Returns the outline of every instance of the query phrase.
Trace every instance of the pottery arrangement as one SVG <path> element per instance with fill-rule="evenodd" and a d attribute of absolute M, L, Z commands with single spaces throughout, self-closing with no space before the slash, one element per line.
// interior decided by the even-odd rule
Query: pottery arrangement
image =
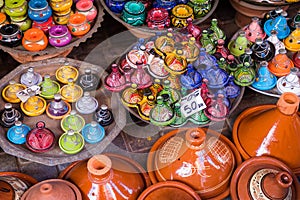
<path fill-rule="evenodd" d="M 299 96 L 300 94 L 298 60 L 300 48 L 296 38 L 299 38 L 299 16 L 299 12 L 294 16 L 289 19 L 286 18 L 286 12 L 278 8 L 272 12 L 274 13 L 263 18 L 253 17 L 251 22 L 245 26 L 237 33 L 233 37 L 229 43 L 228 47 L 231 53 L 235 55 L 240 65 L 244 65 L 249 64 L 250 68 L 255 72 L 255 78 L 248 86 L 252 89 L 266 95 L 278 97 L 285 92 L 292 92 Z"/>

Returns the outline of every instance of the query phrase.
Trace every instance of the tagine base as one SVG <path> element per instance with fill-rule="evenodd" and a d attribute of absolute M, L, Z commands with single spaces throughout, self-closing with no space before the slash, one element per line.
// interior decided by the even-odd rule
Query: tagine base
<path fill-rule="evenodd" d="M 61 129 L 60 120 L 55 120 L 48 117 L 45 113 L 39 116 L 34 117 L 24 116 L 23 123 L 29 126 L 31 129 L 35 127 L 38 121 L 44 121 L 47 128 L 54 132 L 55 136 L 55 141 L 54 148 L 44 153 L 36 153 L 29 150 L 25 144 L 20 145 L 16 145 L 10 142 L 9 141 L 6 136 L 7 128 L 0 127 L 0 145 L 3 151 L 14 156 L 35 162 L 50 166 L 72 162 L 90 157 L 93 155 L 101 153 L 113 140 L 121 131 L 122 128 L 120 124 L 116 124 L 115 122 L 125 122 L 126 115 L 122 111 L 125 109 L 118 109 L 123 105 L 120 105 L 116 97 L 112 97 L 112 94 L 105 89 L 103 84 L 99 90 L 89 92 L 98 100 L 99 104 L 105 104 L 113 111 L 115 110 L 121 113 L 113 112 L 115 120 L 111 125 L 104 127 L 105 131 L 105 136 L 103 140 L 95 144 L 86 143 L 82 151 L 73 155 L 65 154 L 59 147 L 58 142 L 59 136 L 65 132 Z M 76 60 L 67 58 L 53 58 L 51 59 L 25 64 L 22 64 L 16 68 L 0 80 L 0 86 L 1 90 L 7 85 L 10 80 L 14 80 L 19 83 L 20 76 L 30 67 L 33 67 L 35 72 L 40 73 L 43 77 L 46 73 L 50 75 L 52 80 L 56 80 L 55 75 L 55 71 L 66 63 L 77 68 L 80 74 L 83 74 L 85 69 L 89 68 L 99 74 L 105 73 L 103 69 L 99 66 Z M 86 124 L 92 122 L 94 113 L 87 115 L 83 115 Z M 0 101 L 0 107 L 4 108 L 5 102 L 1 96 Z M 18 108 L 20 107 L 20 103 L 16 104 L 13 104 L 13 107 Z M 71 103 L 72 109 L 75 109 L 75 103 Z M 47 103 L 51 101 L 47 99 Z"/>

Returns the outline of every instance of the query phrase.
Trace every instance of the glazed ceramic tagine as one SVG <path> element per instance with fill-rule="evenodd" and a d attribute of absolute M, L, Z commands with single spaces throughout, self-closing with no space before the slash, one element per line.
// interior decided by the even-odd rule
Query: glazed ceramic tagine
<path fill-rule="evenodd" d="M 98 107 L 98 102 L 96 98 L 92 96 L 91 96 L 90 92 L 84 92 L 84 95 L 80 98 L 78 100 L 75 105 L 77 111 L 82 114 L 90 114 L 95 112 Z"/>
<path fill-rule="evenodd" d="M 251 44 L 252 56 L 253 60 L 257 62 L 265 61 L 269 61 L 274 57 L 275 53 L 275 48 L 273 44 L 267 40 L 263 40 L 262 38 L 256 38 L 255 42 L 252 46 Z"/>
<path fill-rule="evenodd" d="M 265 61 L 264 61 L 260 63 L 260 66 L 258 70 L 258 75 L 255 80 L 251 87 L 253 87 L 259 90 L 269 90 L 275 87 L 277 80 L 276 76 L 271 73 L 270 72 L 268 68 L 268 63 Z"/>
<path fill-rule="evenodd" d="M 49 179 L 38 183 L 33 186 L 23 194 L 20 200 L 42 200 L 40 199 L 47 200 L 82 200 L 82 197 L 79 189 L 72 183 L 65 180 L 57 179 Z"/>
<path fill-rule="evenodd" d="M 61 119 L 70 113 L 71 109 L 71 105 L 67 102 L 62 100 L 60 94 L 55 94 L 54 96 L 54 100 L 47 104 L 46 112 L 47 116 L 53 119 Z"/>
<path fill-rule="evenodd" d="M 151 62 L 147 64 L 149 65 L 145 65 L 148 67 L 149 74 L 153 77 L 157 79 L 165 79 L 169 76 L 169 72 L 165 70 L 165 64 L 164 59 L 159 56 L 156 53 L 154 49 L 152 49 L 148 52 L 150 52 L 150 55 L 148 60 Z M 149 58 L 152 57 L 154 58 Z"/>
<path fill-rule="evenodd" d="M 172 8 L 171 13 L 172 13 L 170 17 L 171 17 L 171 23 L 172 23 L 174 27 L 181 28 L 186 27 L 187 25 L 187 19 L 190 18 L 194 19 L 193 7 L 192 9 L 189 5 L 179 4 Z"/>
<path fill-rule="evenodd" d="M 83 91 L 81 87 L 76 84 L 72 78 L 69 78 L 68 80 L 68 84 L 63 86 L 60 90 L 60 93 L 62 97 L 62 99 L 72 103 L 75 102 L 82 97 L 83 93 Z"/>
<path fill-rule="evenodd" d="M 187 60 L 183 53 L 183 50 L 179 49 L 174 53 L 167 53 L 167 54 L 164 60 L 165 60 L 165 64 L 166 64 L 165 68 L 170 74 L 174 75 L 178 75 L 182 74 L 186 71 L 187 61 Z"/>
<path fill-rule="evenodd" d="M 1 25 L 0 32 L 0 37 L 1 35 L 0 42 L 1 44 L 10 47 L 15 47 L 21 44 L 23 35 L 23 33 L 20 29 L 18 25 L 14 24 L 6 24 L 2 26 Z"/>
<path fill-rule="evenodd" d="M 82 135 L 85 141 L 91 144 L 94 144 L 99 142 L 104 138 L 105 134 L 105 129 L 95 121 L 93 121 L 90 123 L 85 125 L 83 129 L 82 130 Z"/>
<path fill-rule="evenodd" d="M 236 39 L 230 41 L 228 45 L 228 49 L 231 51 L 229 52 L 235 56 L 239 56 L 244 53 L 246 48 L 250 48 L 251 42 L 246 38 L 246 34 L 245 31 L 240 31 Z"/>
<path fill-rule="evenodd" d="M 279 49 L 283 49 L 285 48 L 285 44 L 280 40 L 278 39 L 277 34 L 278 34 L 276 30 L 272 30 L 271 33 L 271 35 L 266 39 L 269 41 L 275 46 L 275 54 L 276 56 L 279 52 Z"/>
<path fill-rule="evenodd" d="M 36 180 L 30 176 L 22 173 L 14 172 L 0 172 L 0 188 L 1 186 L 0 195 L 0 199 L 3 200 L 20 200 L 21 198 L 28 189 L 33 185 L 37 183 L 37 180 Z"/>
<path fill-rule="evenodd" d="M 284 39 L 284 44 L 286 48 L 290 51 L 295 52 L 300 51 L 300 42 L 299 44 L 300 38 L 300 24 L 298 24 L 297 23 L 296 28 L 288 37 Z"/>
<path fill-rule="evenodd" d="M 12 127 L 15 123 L 15 122 L 19 120 L 19 121 L 23 120 L 23 113 L 17 109 L 13 107 L 11 103 L 5 103 L 4 108 L 4 109 L 0 111 L 1 121 L 0 119 L 0 124 L 5 127 L 7 128 Z"/>
<path fill-rule="evenodd" d="M 289 74 L 278 79 L 277 84 L 277 89 L 278 89 L 280 93 L 289 92 L 295 93 L 298 96 L 300 96 L 300 86 L 299 69 L 297 68 L 291 68 L 290 72 Z"/>
<path fill-rule="evenodd" d="M 137 89 L 137 85 L 135 84 L 131 84 L 131 87 L 126 89 L 122 92 L 121 100 L 124 105 L 130 107 L 136 107 L 137 103 L 139 103 L 143 98 L 142 92 L 141 91 Z"/>
<path fill-rule="evenodd" d="M 241 113 L 236 120 L 233 127 L 233 139 L 239 151 L 244 159 L 248 159 L 252 157 L 267 155 L 274 157 L 286 163 L 294 172 L 299 173 L 300 171 L 300 162 L 299 158 L 300 154 L 299 143 L 299 136 L 300 118 L 298 113 L 299 99 L 296 94 L 289 92 L 285 92 L 280 97 L 276 105 L 262 105 L 250 108 Z"/>
<path fill-rule="evenodd" d="M 254 157 L 243 162 L 235 171 L 231 180 L 230 191 L 232 200 L 249 199 L 257 199 L 272 200 L 276 199 L 289 200 L 294 200 L 299 199 L 300 192 L 300 188 L 299 183 L 295 175 L 288 166 L 279 160 L 272 157 L 264 156 L 260 156 L 258 157 Z"/>
<path fill-rule="evenodd" d="M 50 150 L 55 144 L 55 136 L 53 132 L 47 128 L 45 127 L 45 123 L 41 121 L 40 121 L 36 123 L 36 128 L 34 128 L 27 134 L 26 139 L 26 145 L 31 151 L 39 153 L 45 152 Z"/>
<path fill-rule="evenodd" d="M 11 80 L 10 80 L 8 85 L 4 87 L 4 89 L 2 91 L 2 96 L 4 100 L 10 103 L 19 103 L 21 100 L 15 95 L 19 92 L 27 88 L 26 87 L 26 86 L 22 84 L 18 83 L 15 82 L 17 81 Z"/>
<path fill-rule="evenodd" d="M 126 60 L 130 67 L 137 69 L 137 63 L 139 63 L 143 65 L 146 65 L 148 62 L 149 53 L 146 51 L 146 47 L 142 44 L 137 48 L 139 49 L 133 49 L 129 51 L 126 55 Z"/>
<path fill-rule="evenodd" d="M 60 149 L 65 153 L 68 154 L 75 154 L 79 152 L 83 149 L 85 143 L 84 140 L 83 136 L 78 132 L 73 131 L 75 130 L 70 129 L 69 130 L 61 135 L 58 142 L 59 144 Z"/>
<path fill-rule="evenodd" d="M 146 21 L 148 27 L 152 29 L 156 29 L 161 30 L 169 27 L 171 22 L 170 21 L 169 15 L 167 10 L 163 8 L 152 8 L 149 12 L 148 10 Z"/>
<path fill-rule="evenodd" d="M 295 67 L 292 61 L 287 55 L 287 51 L 284 49 L 280 49 L 278 54 L 270 61 L 268 67 L 270 71 L 270 72 L 279 77 L 284 76 L 290 73 L 291 68 Z"/>
<path fill-rule="evenodd" d="M 296 26 L 300 24 L 300 9 L 299 9 L 295 16 L 291 18 L 288 20 L 288 24 L 292 31 L 296 29 Z"/>
<path fill-rule="evenodd" d="M 111 124 L 112 122 L 113 124 L 114 118 L 111 110 L 109 110 L 107 105 L 103 104 L 100 107 L 100 109 L 96 111 L 95 115 L 94 113 L 94 118 L 99 124 L 103 126 L 107 126 Z"/>
<path fill-rule="evenodd" d="M 260 38 L 264 39 L 266 36 L 266 34 L 263 30 L 260 25 L 259 18 L 257 17 L 253 17 L 251 23 L 242 30 L 244 30 L 246 34 L 246 38 L 251 42 L 254 43 L 256 39 L 256 38 Z"/>
<path fill-rule="evenodd" d="M 35 96 L 36 92 L 29 89 L 28 88 L 29 93 L 28 91 L 30 97 L 28 98 L 26 102 L 21 102 L 20 106 L 23 112 L 28 116 L 38 116 L 42 114 L 43 114 L 46 109 L 47 104 L 45 99 L 39 96 Z"/>
<path fill-rule="evenodd" d="M 11 142 L 15 144 L 24 144 L 26 141 L 26 136 L 31 129 L 30 128 L 30 127 L 25 124 L 24 125 L 21 121 L 17 121 L 16 120 L 15 125 L 8 129 L 7 133 L 7 137 L 9 140 Z"/>
<path fill-rule="evenodd" d="M 167 53 L 171 53 L 175 51 L 175 42 L 173 38 L 173 34 L 170 32 L 169 32 L 165 35 L 163 35 L 159 37 L 154 41 L 155 51 L 157 53 L 161 56 L 163 56 Z"/>
<path fill-rule="evenodd" d="M 268 19 L 264 24 L 264 30 L 269 37 L 271 35 L 271 30 L 276 30 L 278 34 L 277 35 L 277 36 L 280 40 L 286 38 L 290 33 L 290 29 L 287 23 L 286 17 L 281 14 L 282 15 L 280 15 L 273 19 Z"/>
<path fill-rule="evenodd" d="M 152 108 L 149 114 L 150 122 L 155 125 L 158 126 L 166 126 L 170 124 L 174 121 L 176 116 L 173 109 L 171 107 L 167 102 L 165 103 L 164 104 L 164 99 L 162 96 L 158 96 L 156 99 L 157 104 Z"/>
<path fill-rule="evenodd" d="M 24 33 L 24 37 L 22 39 L 22 44 L 25 49 L 29 51 L 35 52 L 44 50 L 47 47 L 48 43 L 48 39 L 44 32 L 41 30 L 37 28 L 30 28 Z"/>
<path fill-rule="evenodd" d="M 104 84 L 104 85 L 106 89 L 111 91 L 116 92 L 120 91 L 126 88 L 127 86 L 126 79 L 124 75 L 120 72 L 117 64 L 112 64 L 111 69 L 112 70 L 110 74 L 109 75 L 105 77 Z"/>
<path fill-rule="evenodd" d="M 28 68 L 27 72 L 23 73 L 20 78 L 20 83 L 28 87 L 35 85 L 37 85 L 42 82 L 42 76 L 38 73 L 33 71 L 35 70 L 31 67 L 29 68 Z"/>
<path fill-rule="evenodd" d="M 114 154 L 101 154 L 99 155 L 95 155 L 89 159 L 75 162 L 67 167 L 58 177 L 69 181 L 75 184 L 80 189 L 83 199 L 84 200 L 92 199 L 103 200 L 110 199 L 112 196 L 116 199 L 122 199 L 135 200 L 146 187 L 150 186 L 150 180 L 144 169 L 137 163 L 129 158 Z"/>
<path fill-rule="evenodd" d="M 293 54 L 293 62 L 295 67 L 300 68 L 300 51 L 299 51 Z"/>
<path fill-rule="evenodd" d="M 41 92 L 42 93 L 38 94 L 46 99 L 50 99 L 54 98 L 54 95 L 59 92 L 60 88 L 60 84 L 57 82 L 51 79 L 49 74 L 46 74 L 44 77 L 44 81 L 43 81 L 39 84 L 41 87 Z"/>
<path fill-rule="evenodd" d="M 99 76 L 97 74 L 93 73 L 91 69 L 90 68 L 86 68 L 84 71 L 84 74 L 83 74 L 79 76 L 77 84 L 85 91 L 90 91 L 99 89 L 101 85 L 101 81 Z"/>
<path fill-rule="evenodd" d="M 177 181 L 167 181 L 163 182 L 160 182 L 153 185 L 152 185 L 142 192 L 142 193 L 138 198 L 137 200 L 142 200 L 161 199 L 165 199 L 163 200 L 172 199 L 197 200 L 201 200 L 200 196 L 190 187 L 185 184 L 182 183 Z"/>
<path fill-rule="evenodd" d="M 84 126 L 85 125 L 85 121 L 83 117 L 78 114 L 77 113 L 75 110 L 72 110 L 69 115 L 66 115 L 61 121 L 61 128 L 66 132 L 71 129 L 76 132 L 80 132 Z"/>
<path fill-rule="evenodd" d="M 79 74 L 78 70 L 74 67 L 68 64 L 68 63 L 64 63 L 66 64 L 61 67 L 57 69 L 55 75 L 57 80 L 62 83 L 65 84 L 67 84 L 68 83 L 68 79 L 71 78 L 75 81 L 77 80 Z"/>
<path fill-rule="evenodd" d="M 166 181 L 178 181 L 187 185 L 197 192 L 202 199 L 223 199 L 229 195 L 229 189 L 230 179 L 237 165 L 241 164 L 241 157 L 232 143 L 225 137 L 219 133 L 209 129 L 193 128 L 182 128 L 170 131 L 160 138 L 152 147 L 148 156 L 147 165 L 150 178 L 153 184 Z"/>

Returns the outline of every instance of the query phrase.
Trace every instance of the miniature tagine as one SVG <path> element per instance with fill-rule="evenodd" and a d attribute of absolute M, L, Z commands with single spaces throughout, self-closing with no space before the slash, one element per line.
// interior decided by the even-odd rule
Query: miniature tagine
<path fill-rule="evenodd" d="M 91 96 L 90 92 L 84 92 L 84 95 L 80 98 L 78 100 L 75 105 L 77 111 L 82 114 L 90 114 L 95 112 L 98 107 L 98 102 L 96 98 L 92 96 Z"/>
<path fill-rule="evenodd" d="M 96 111 L 95 115 L 94 113 L 94 118 L 99 124 L 103 126 L 107 126 L 111 124 L 112 122 L 113 124 L 114 118 L 111 110 L 109 110 L 107 105 L 103 104 L 100 107 L 100 109 Z"/>
<path fill-rule="evenodd" d="M 264 39 L 266 36 L 266 34 L 263 30 L 260 25 L 259 18 L 257 17 L 253 17 L 251 23 L 243 29 L 245 32 L 246 37 L 250 42 L 254 43 L 256 39 L 256 38 L 260 38 Z"/>
<path fill-rule="evenodd" d="M 18 83 L 15 82 L 17 81 L 11 80 L 10 80 L 8 85 L 2 90 L 2 96 L 4 100 L 10 103 L 19 103 L 21 100 L 15 95 L 19 92 L 27 88 L 26 87 L 26 86 L 22 84 Z"/>
<path fill-rule="evenodd" d="M 276 30 L 272 30 L 271 33 L 271 35 L 266 39 L 269 41 L 275 46 L 275 55 L 279 54 L 279 50 L 281 49 L 285 49 L 285 44 L 280 40 L 279 39 L 277 36 L 277 34 L 278 34 Z"/>
<path fill-rule="evenodd" d="M 91 144 L 94 144 L 99 142 L 104 138 L 105 134 L 105 129 L 95 121 L 93 121 L 90 123 L 85 125 L 83 129 L 82 130 L 82 136 L 83 136 L 85 141 Z"/>
<path fill-rule="evenodd" d="M 79 152 L 83 149 L 85 143 L 84 140 L 83 136 L 78 132 L 73 131 L 75 130 L 69 129 L 59 137 L 59 141 L 58 141 L 60 149 L 65 153 L 68 154 L 75 154 Z"/>
<path fill-rule="evenodd" d="M 38 116 L 42 114 L 43 114 L 46 109 L 47 104 L 45 99 L 39 96 L 35 96 L 36 92 L 32 90 L 28 89 L 29 97 L 26 102 L 21 102 L 20 106 L 22 111 L 28 116 Z"/>
<path fill-rule="evenodd" d="M 294 172 L 299 173 L 300 171 L 300 162 L 299 158 L 300 154 L 299 144 L 298 140 L 299 136 L 300 118 L 298 113 L 299 99 L 294 93 L 288 92 L 284 92 L 280 97 L 276 105 L 262 105 L 253 107 L 246 110 L 239 115 L 234 124 L 233 131 L 233 139 L 239 151 L 244 159 L 249 159 L 250 157 L 268 155 L 279 159 L 287 164 Z"/>
<path fill-rule="evenodd" d="M 35 70 L 31 67 L 29 68 L 28 68 L 27 72 L 22 74 L 20 78 L 20 83 L 28 87 L 35 85 L 37 85 L 42 82 L 42 76 L 38 73 L 33 71 Z"/>
<path fill-rule="evenodd" d="M 84 126 L 85 125 L 85 121 L 83 117 L 78 114 L 77 114 L 76 110 L 72 110 L 69 115 L 66 115 L 61 121 L 61 128 L 66 132 L 71 129 L 76 132 L 80 132 Z"/>
<path fill-rule="evenodd" d="M 51 80 L 49 73 L 44 76 L 44 81 L 43 81 L 39 84 L 41 88 L 41 93 L 39 95 L 47 99 L 51 99 L 54 98 L 54 95 L 59 92 L 60 88 L 60 86 L 58 82 Z"/>
<path fill-rule="evenodd" d="M 272 157 L 264 156 L 257 156 L 259 157 L 254 157 L 243 162 L 235 171 L 231 180 L 230 191 L 232 200 L 249 199 L 256 199 L 273 200 L 278 199 L 291 200 L 295 200 L 300 198 L 300 186 L 297 178 L 288 166 L 279 160 Z"/>
<path fill-rule="evenodd" d="M 250 48 L 251 42 L 249 41 L 248 40 L 245 35 L 246 34 L 245 31 L 240 31 L 238 34 L 237 38 L 229 42 L 228 47 L 228 48 L 233 55 L 235 56 L 239 56 L 244 53 L 246 48 Z"/>
<path fill-rule="evenodd" d="M 40 153 L 43 152 L 49 151 L 55 144 L 55 136 L 53 132 L 52 131 L 45 127 L 45 123 L 41 121 L 40 121 L 36 123 L 36 128 L 34 128 L 27 134 L 26 139 L 26 145 L 31 151 Z"/>
<path fill-rule="evenodd" d="M 101 82 L 100 77 L 96 74 L 94 72 L 93 74 L 91 69 L 87 68 L 86 70 L 85 68 L 84 74 L 80 75 L 78 79 L 78 83 L 77 84 L 85 91 L 90 91 L 94 90 L 99 89 L 101 85 Z"/>
<path fill-rule="evenodd" d="M 65 65 L 57 69 L 55 75 L 57 80 L 62 83 L 65 84 L 69 83 L 68 82 L 68 79 L 71 78 L 75 81 L 77 80 L 79 72 L 78 71 L 75 67 L 68 65 L 68 63 L 65 63 Z"/>
<path fill-rule="evenodd" d="M 71 103 L 75 102 L 79 99 L 80 99 L 83 94 L 83 90 L 82 89 L 79 85 L 75 84 L 73 77 L 68 79 L 68 84 L 63 86 L 60 90 L 60 94 L 61 94 L 63 100 L 67 100 L 66 101 Z"/>
<path fill-rule="evenodd" d="M 71 110 L 71 105 L 67 102 L 61 99 L 61 95 L 59 94 L 55 94 L 54 96 L 54 100 L 48 103 L 46 110 L 46 115 L 53 119 L 61 119 L 65 116 L 69 114 Z"/>
<path fill-rule="evenodd" d="M 179 181 L 191 187 L 204 199 L 223 199 L 229 195 L 229 189 L 230 179 L 235 169 L 241 162 L 241 158 L 234 146 L 227 138 L 212 130 L 197 128 L 183 128 L 170 131 L 159 139 L 152 147 L 148 157 L 147 166 L 152 183 L 168 181 Z"/>
<path fill-rule="evenodd" d="M 274 44 L 267 40 L 263 40 L 262 38 L 256 38 L 255 42 L 251 47 L 252 53 L 253 51 L 252 56 L 253 60 L 257 62 L 265 61 L 269 61 L 274 57 L 275 53 L 275 49 Z"/>
<path fill-rule="evenodd" d="M 284 39 L 284 44 L 286 48 L 290 51 L 295 52 L 300 51 L 300 42 L 299 44 L 300 38 L 300 25 L 299 23 L 296 27 L 296 28 L 288 37 Z"/>
<path fill-rule="evenodd" d="M 164 103 L 164 99 L 163 96 L 157 96 L 156 100 L 157 102 L 157 103 L 151 110 L 149 116 L 151 123 L 157 126 L 166 126 L 172 123 L 175 119 L 175 114 L 173 110 L 168 103 Z"/>
<path fill-rule="evenodd" d="M 20 200 L 42 200 L 40 199 L 47 200 L 82 200 L 82 196 L 79 189 L 72 183 L 65 180 L 57 179 L 49 179 L 38 183 L 31 187 L 30 188 L 30 189 L 25 192 Z"/>
<path fill-rule="evenodd" d="M 24 144 L 26 141 L 26 137 L 29 131 L 31 130 L 30 127 L 25 124 L 24 125 L 21 121 L 17 121 L 16 120 L 15 125 L 8 129 L 7 133 L 7 137 L 9 140 L 11 142 L 15 144 Z"/>
<path fill-rule="evenodd" d="M 134 161 L 122 156 L 114 154 L 102 154 L 98 155 L 94 155 L 92 158 L 76 162 L 68 166 L 58 177 L 69 181 L 75 184 L 80 190 L 84 200 L 91 199 L 104 200 L 109 199 L 113 196 L 116 199 L 122 199 L 135 200 L 141 193 L 145 189 L 151 184 L 148 176 L 143 168 L 139 164 Z"/>
<path fill-rule="evenodd" d="M 0 111 L 0 118 L 1 116 L 0 124 L 5 127 L 7 128 L 12 127 L 15 123 L 17 120 L 22 121 L 23 119 L 23 113 L 17 109 L 13 107 L 11 103 L 5 103 L 4 108 L 4 109 Z"/>
<path fill-rule="evenodd" d="M 278 54 L 270 61 L 268 67 L 270 71 L 270 72 L 279 77 L 284 76 L 290 73 L 290 69 L 294 67 L 294 65 L 292 61 L 287 55 L 287 51 L 284 49 L 280 49 Z"/>
<path fill-rule="evenodd" d="M 300 86 L 299 69 L 297 68 L 291 68 L 290 72 L 289 74 L 278 79 L 277 84 L 277 88 L 280 93 L 289 92 L 295 93 L 298 96 L 300 96 Z"/>
<path fill-rule="evenodd" d="M 300 68 L 300 51 L 299 51 L 293 54 L 293 62 L 295 67 Z"/>
<path fill-rule="evenodd" d="M 277 33 L 277 37 L 280 39 L 283 39 L 287 37 L 290 33 L 290 29 L 287 23 L 287 22 L 286 18 L 282 15 L 280 15 L 273 19 L 268 19 L 264 24 L 264 30 L 269 37 L 271 35 L 271 30 L 276 30 L 278 34 Z"/>
<path fill-rule="evenodd" d="M 277 80 L 276 76 L 271 73 L 270 72 L 268 68 L 268 64 L 266 61 L 262 61 L 258 70 L 258 75 L 255 80 L 251 87 L 253 87 L 259 90 L 269 90 L 275 87 Z"/>

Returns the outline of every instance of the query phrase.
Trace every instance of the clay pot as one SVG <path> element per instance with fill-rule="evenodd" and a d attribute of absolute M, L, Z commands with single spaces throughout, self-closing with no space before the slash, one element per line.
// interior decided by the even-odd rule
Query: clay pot
<path fill-rule="evenodd" d="M 250 157 L 268 155 L 275 157 L 284 162 L 296 173 L 300 173 L 300 161 L 299 159 L 300 155 L 299 140 L 300 118 L 298 113 L 297 113 L 299 105 L 299 98 L 294 93 L 286 92 L 281 95 L 276 105 L 261 105 L 250 108 L 241 113 L 236 120 L 233 127 L 233 139 L 236 146 L 244 159 L 249 159 Z"/>
<path fill-rule="evenodd" d="M 109 199 L 113 196 L 117 199 L 122 199 L 135 200 L 145 188 L 150 185 L 150 181 L 144 169 L 137 163 L 125 157 L 115 154 L 99 154 L 101 155 L 96 155 L 89 159 L 76 162 L 67 167 L 58 177 L 67 180 L 75 184 L 80 189 L 83 199 L 84 200 L 88 200 L 92 199 L 103 200 Z"/>
<path fill-rule="evenodd" d="M 300 198 L 300 186 L 298 182 L 297 178 L 292 172 L 290 168 L 282 162 L 274 158 L 265 156 L 260 156 L 258 157 L 254 157 L 245 161 L 238 167 L 234 173 L 232 178 L 230 187 L 231 197 L 232 200 L 261 199 L 269 200 L 282 199 L 286 199 L 295 200 Z"/>
<path fill-rule="evenodd" d="M 79 189 L 73 184 L 67 181 L 58 179 L 50 179 L 40 182 L 33 186 L 23 194 L 21 200 L 73 200 L 82 200 L 82 197 Z"/>
<path fill-rule="evenodd" d="M 163 182 L 160 182 L 153 185 L 144 190 L 137 200 L 151 200 L 155 199 L 170 200 L 178 199 L 183 200 L 199 200 L 201 199 L 197 193 L 190 187 L 180 182 L 174 181 L 167 181 Z"/>
<path fill-rule="evenodd" d="M 1 187 L 0 194 L 0 199 L 3 200 L 13 200 L 20 199 L 21 197 L 28 188 L 33 185 L 37 183 L 37 180 L 28 175 L 22 173 L 14 172 L 0 172 L 0 189 Z"/>
<path fill-rule="evenodd" d="M 48 40 L 46 35 L 45 35 L 43 31 L 37 28 L 29 28 L 24 34 L 24 36 L 22 40 L 22 44 L 25 49 L 29 51 L 33 51 L 34 52 L 44 50 L 47 46 L 48 44 Z"/>
<path fill-rule="evenodd" d="M 232 143 L 225 137 L 219 133 L 209 129 L 193 128 L 182 128 L 173 130 L 167 133 L 158 140 L 152 147 L 149 154 L 147 162 L 147 166 L 151 182 L 154 184 L 158 182 L 171 181 L 178 181 L 187 185 L 197 192 L 201 198 L 208 199 L 223 199 L 229 195 L 229 188 L 230 178 L 234 170 L 241 162 L 241 157 Z"/>

